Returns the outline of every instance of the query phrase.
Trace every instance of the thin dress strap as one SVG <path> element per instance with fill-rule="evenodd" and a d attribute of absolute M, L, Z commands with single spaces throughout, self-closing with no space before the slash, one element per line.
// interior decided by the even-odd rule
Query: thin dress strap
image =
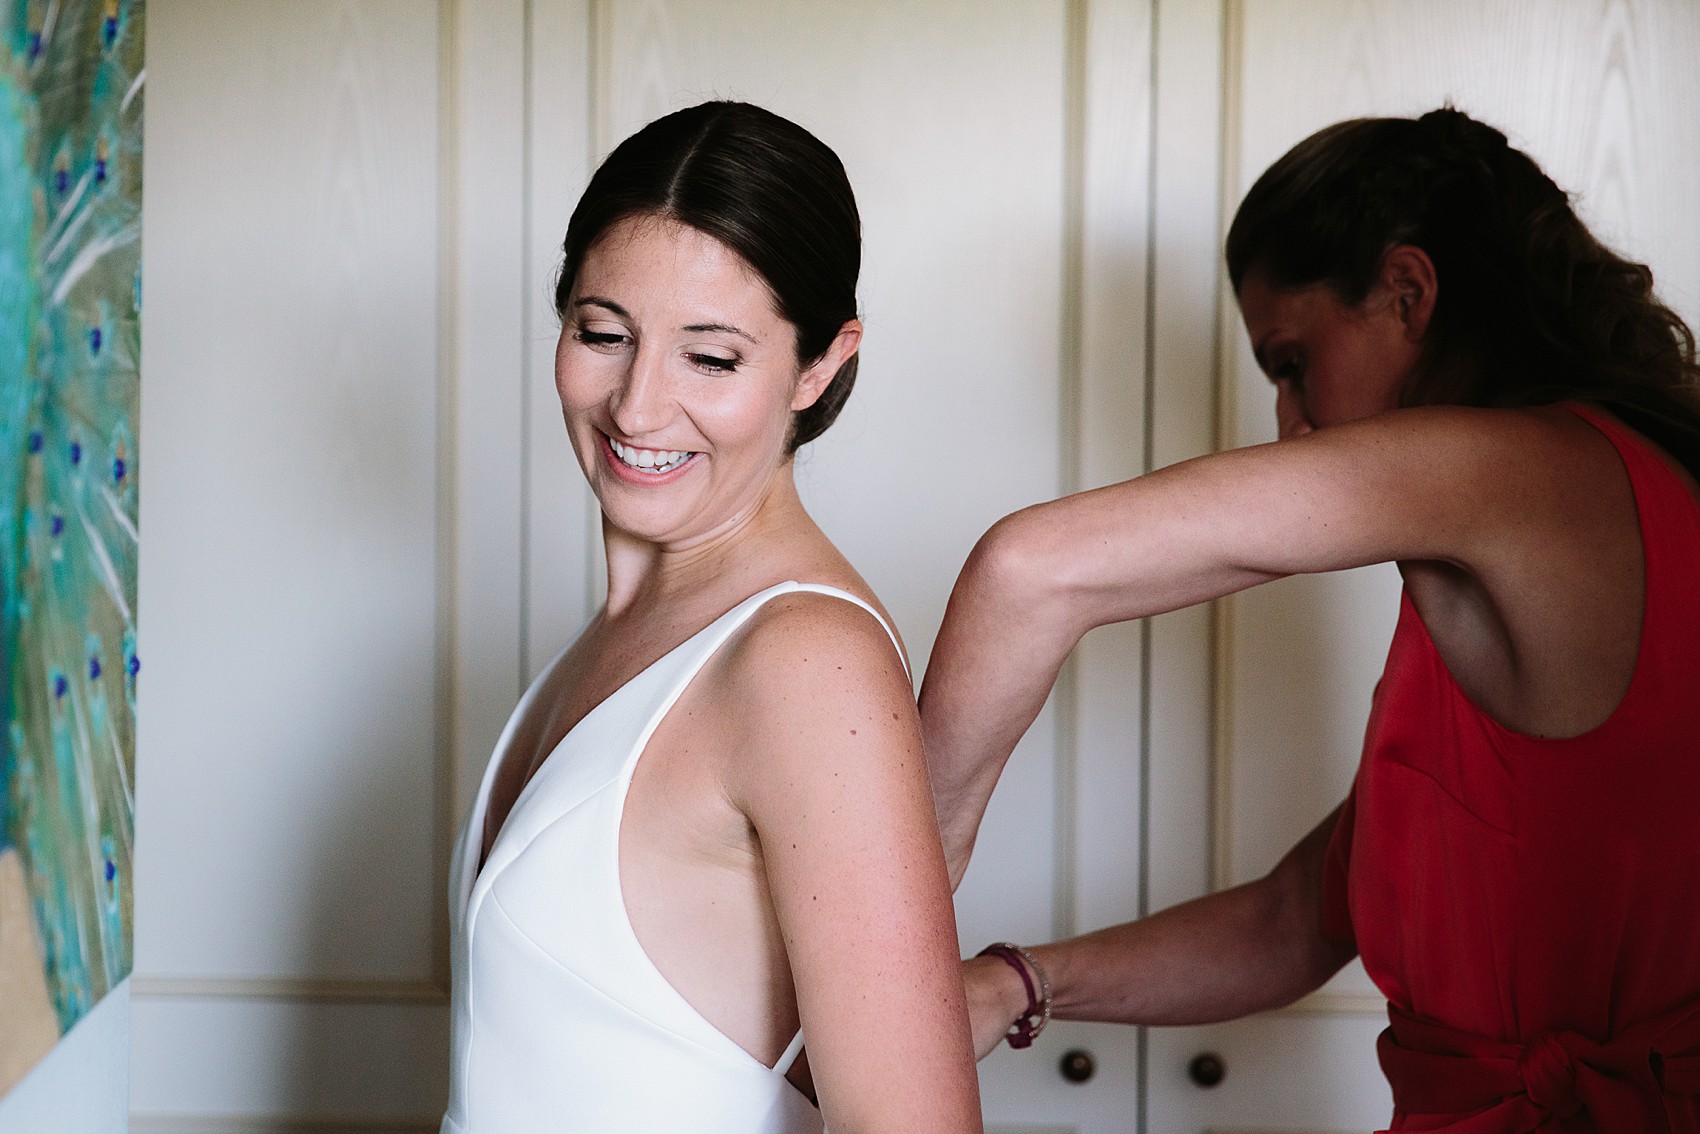
<path fill-rule="evenodd" d="M 804 1048 L 804 1035 L 800 1029 L 790 1042 L 773 1067 L 774 1072 L 781 1075 L 787 1074 Z"/>
<path fill-rule="evenodd" d="M 898 655 L 906 676 L 912 680 L 913 676 L 911 672 L 900 641 L 894 629 L 874 607 L 856 595 L 828 585 L 796 582 L 792 584 L 794 590 L 833 596 L 842 599 L 862 608 L 874 617 L 885 630 Z"/>

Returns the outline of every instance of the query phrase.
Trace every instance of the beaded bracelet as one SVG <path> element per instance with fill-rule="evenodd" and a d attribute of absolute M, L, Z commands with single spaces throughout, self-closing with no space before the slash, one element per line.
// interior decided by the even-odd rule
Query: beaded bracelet
<path fill-rule="evenodd" d="M 1014 968 L 1019 975 L 1026 993 L 1027 1003 L 1024 1011 L 1009 1027 L 1005 1037 L 1011 1048 L 1022 1049 L 1029 1047 L 1050 1019 L 1052 1002 L 1050 985 L 1045 972 L 1028 950 L 1011 942 L 999 942 L 986 947 L 976 956 L 997 956 Z M 1038 990 L 1034 986 L 1034 976 L 1038 981 Z"/>

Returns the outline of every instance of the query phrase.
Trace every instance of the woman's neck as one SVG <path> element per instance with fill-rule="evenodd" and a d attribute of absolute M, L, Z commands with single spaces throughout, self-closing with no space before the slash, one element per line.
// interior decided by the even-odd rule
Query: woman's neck
<path fill-rule="evenodd" d="M 818 530 L 801 503 L 787 460 L 755 501 L 709 533 L 680 543 L 663 543 L 638 538 L 610 526 L 604 518 L 603 532 L 608 582 L 606 614 L 614 618 L 637 605 L 659 604 L 676 595 L 695 592 L 735 576 L 752 565 L 772 561 L 765 548 Z"/>

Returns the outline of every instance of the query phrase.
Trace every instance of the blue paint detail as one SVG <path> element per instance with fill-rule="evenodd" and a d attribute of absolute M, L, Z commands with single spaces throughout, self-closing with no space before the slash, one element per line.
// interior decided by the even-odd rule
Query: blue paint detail
<path fill-rule="evenodd" d="M 64 696 L 68 690 L 69 686 L 68 681 L 64 675 L 55 673 L 53 679 L 53 692 L 56 699 Z"/>
<path fill-rule="evenodd" d="M 29 452 L 34 453 L 38 453 L 42 450 L 44 441 L 43 434 L 39 431 L 32 431 L 29 436 L 28 443 Z"/>
<path fill-rule="evenodd" d="M 63 533 L 64 527 L 64 520 L 61 515 L 55 514 L 51 517 L 50 528 L 50 534 L 54 537 L 58 537 Z"/>
<path fill-rule="evenodd" d="M 90 348 L 91 352 L 97 355 L 101 352 L 103 337 L 102 329 L 97 326 L 90 328 L 88 335 Z"/>
<path fill-rule="evenodd" d="M 54 175 L 53 184 L 57 193 L 62 194 L 66 193 L 69 188 L 69 170 L 62 168 L 55 171 Z"/>
<path fill-rule="evenodd" d="M 30 34 L 28 49 L 28 59 L 32 63 L 41 56 L 43 49 L 43 40 L 41 32 L 35 31 Z"/>
<path fill-rule="evenodd" d="M 94 177 L 97 185 L 104 185 L 107 179 L 107 161 L 103 158 L 97 158 L 94 164 Z"/>
<path fill-rule="evenodd" d="M 90 680 L 98 679 L 102 673 L 102 669 L 98 657 L 91 657 L 89 661 L 89 674 Z"/>
<path fill-rule="evenodd" d="M 82 457 L 82 447 L 79 442 L 73 441 L 70 445 L 70 458 L 73 465 L 80 465 Z"/>
<path fill-rule="evenodd" d="M 106 46 L 110 48 L 115 42 L 117 37 L 118 23 L 116 17 L 109 17 L 104 18 L 102 29 L 103 38 Z"/>
<path fill-rule="evenodd" d="M 107 858 L 105 865 L 105 880 L 110 883 L 117 876 L 117 869 L 116 864 Z"/>
<path fill-rule="evenodd" d="M 126 474 L 126 463 L 123 458 L 115 458 L 113 462 L 113 476 L 115 482 L 122 482 Z"/>
<path fill-rule="evenodd" d="M 135 655 L 131 655 L 128 661 L 127 667 L 128 673 L 132 676 L 139 674 L 140 664 L 139 657 Z"/>

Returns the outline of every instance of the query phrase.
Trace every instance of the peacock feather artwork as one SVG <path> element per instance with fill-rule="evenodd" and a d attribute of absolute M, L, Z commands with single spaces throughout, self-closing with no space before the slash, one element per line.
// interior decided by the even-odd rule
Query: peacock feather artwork
<path fill-rule="evenodd" d="M 141 0 L 0 0 L 0 635 L 0 698 L 7 726 L 0 738 L 0 1094 L 8 1089 L 131 969 L 136 678 L 137 498 L 144 4 Z"/>

